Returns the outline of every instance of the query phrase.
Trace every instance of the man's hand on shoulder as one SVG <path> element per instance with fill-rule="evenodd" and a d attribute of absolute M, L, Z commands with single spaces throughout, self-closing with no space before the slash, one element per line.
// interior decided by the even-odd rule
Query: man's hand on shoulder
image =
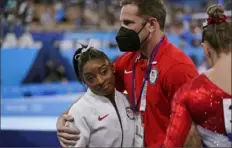
<path fill-rule="evenodd" d="M 56 124 L 57 132 L 58 139 L 62 147 L 75 146 L 75 145 L 80 138 L 79 135 L 80 131 L 77 128 L 75 129 L 68 126 L 67 122 L 73 122 L 73 120 L 74 120 L 72 116 L 71 116 L 66 113 L 65 113 L 61 115 L 58 119 Z"/>

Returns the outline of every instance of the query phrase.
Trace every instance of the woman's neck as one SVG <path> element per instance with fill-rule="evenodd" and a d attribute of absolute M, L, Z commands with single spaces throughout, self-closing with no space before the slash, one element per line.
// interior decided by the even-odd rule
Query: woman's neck
<path fill-rule="evenodd" d="M 219 56 L 221 57 L 217 60 L 217 62 L 213 67 L 214 69 L 218 69 L 217 72 L 219 72 L 220 70 L 221 74 L 222 74 L 226 72 L 232 73 L 231 72 L 231 53 L 227 54 L 223 54 Z"/>
<path fill-rule="evenodd" d="M 104 96 L 110 100 L 114 100 L 115 98 L 115 89 L 111 94 Z"/>
<path fill-rule="evenodd" d="M 226 54 L 221 55 L 217 62 L 206 74 L 209 79 L 219 87 L 229 94 L 231 95 L 231 65 L 231 54 L 232 53 L 224 55 Z"/>

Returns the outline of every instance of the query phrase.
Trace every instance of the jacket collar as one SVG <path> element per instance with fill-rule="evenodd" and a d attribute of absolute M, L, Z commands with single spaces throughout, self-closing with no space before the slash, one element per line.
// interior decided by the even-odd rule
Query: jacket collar
<path fill-rule="evenodd" d="M 90 88 L 88 88 L 86 93 L 88 93 L 86 94 L 94 98 L 95 99 L 100 100 L 104 102 L 109 102 L 110 100 L 104 96 L 98 95 L 92 92 Z M 115 88 L 115 100 L 117 95 L 117 90 Z"/>

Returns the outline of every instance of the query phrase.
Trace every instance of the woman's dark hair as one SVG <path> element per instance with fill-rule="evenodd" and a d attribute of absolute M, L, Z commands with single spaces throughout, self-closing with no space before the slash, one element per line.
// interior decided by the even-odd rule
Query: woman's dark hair
<path fill-rule="evenodd" d="M 92 47 L 90 47 L 87 51 L 83 52 L 81 51 L 87 48 L 87 46 L 83 46 L 82 44 L 82 47 L 77 49 L 73 56 L 73 64 L 76 75 L 79 80 L 83 81 L 82 74 L 84 65 L 90 60 L 97 59 L 104 59 L 110 62 L 111 62 L 109 58 L 107 57 L 105 53 Z"/>
<path fill-rule="evenodd" d="M 232 46 L 232 23 L 227 21 L 226 22 L 226 17 L 224 14 L 224 10 L 223 6 L 219 5 L 212 5 L 207 9 L 207 13 L 209 17 L 207 20 L 207 25 L 203 27 L 202 41 L 207 41 L 212 47 L 216 52 L 218 54 L 223 53 L 221 52 L 227 53 L 231 52 Z"/>

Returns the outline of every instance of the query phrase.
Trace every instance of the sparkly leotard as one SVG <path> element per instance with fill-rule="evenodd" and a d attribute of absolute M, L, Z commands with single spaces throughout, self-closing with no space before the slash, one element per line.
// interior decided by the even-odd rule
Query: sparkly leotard
<path fill-rule="evenodd" d="M 171 121 L 169 126 L 167 132 L 166 138 L 164 144 L 165 147 L 179 147 L 183 146 L 189 131 L 191 127 L 192 121 L 196 124 L 202 139 L 203 143 L 208 147 L 231 147 L 232 143 L 231 142 L 232 138 L 231 137 L 231 116 L 232 108 L 231 104 L 232 100 L 232 96 L 226 93 L 209 80 L 203 73 L 191 82 L 185 85 L 176 93 L 173 99 Z"/>

